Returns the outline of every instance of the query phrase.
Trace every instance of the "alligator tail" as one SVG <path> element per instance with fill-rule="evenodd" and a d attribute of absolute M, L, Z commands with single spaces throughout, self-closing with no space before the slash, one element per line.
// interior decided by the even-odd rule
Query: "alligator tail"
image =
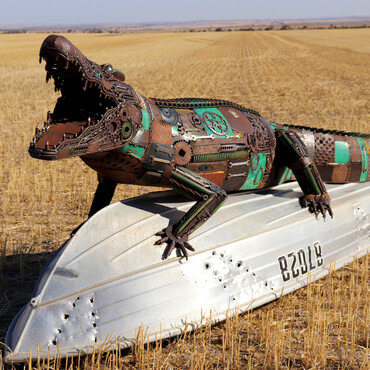
<path fill-rule="evenodd" d="M 311 155 L 324 182 L 329 183 L 337 183 L 360 182 L 370 181 L 370 172 L 369 168 L 370 160 L 370 134 L 365 134 L 331 130 L 315 129 L 307 127 L 288 125 L 289 129 L 295 131 L 300 137 L 307 147 L 310 155 Z"/>

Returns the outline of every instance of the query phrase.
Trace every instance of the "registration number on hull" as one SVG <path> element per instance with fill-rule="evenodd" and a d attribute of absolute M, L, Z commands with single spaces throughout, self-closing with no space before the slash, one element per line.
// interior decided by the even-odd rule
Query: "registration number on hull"
<path fill-rule="evenodd" d="M 320 242 L 316 242 L 311 246 L 307 246 L 306 248 L 302 248 L 297 251 L 294 251 L 287 254 L 278 258 L 279 266 L 281 272 L 282 278 L 284 282 L 303 276 L 309 272 L 323 266 L 324 262 L 322 252 L 322 248 Z"/>

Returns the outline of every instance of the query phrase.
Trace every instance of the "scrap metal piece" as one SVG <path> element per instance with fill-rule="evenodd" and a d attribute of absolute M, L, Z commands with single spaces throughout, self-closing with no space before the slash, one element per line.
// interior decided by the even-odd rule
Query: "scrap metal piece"
<path fill-rule="evenodd" d="M 229 126 L 225 119 L 220 115 L 216 113 L 207 111 L 203 114 L 203 118 L 205 122 L 205 124 L 211 131 L 217 135 L 223 135 L 227 134 L 229 130 Z"/>
<path fill-rule="evenodd" d="M 191 161 L 192 157 L 192 150 L 190 145 L 186 142 L 182 141 L 179 141 L 175 143 L 175 161 L 177 165 L 181 166 L 185 166 Z"/>
<path fill-rule="evenodd" d="M 168 108 L 159 108 L 160 113 L 162 117 L 164 123 L 167 124 L 172 125 L 176 125 L 178 121 L 179 117 L 179 115 L 176 111 L 176 110 Z"/>

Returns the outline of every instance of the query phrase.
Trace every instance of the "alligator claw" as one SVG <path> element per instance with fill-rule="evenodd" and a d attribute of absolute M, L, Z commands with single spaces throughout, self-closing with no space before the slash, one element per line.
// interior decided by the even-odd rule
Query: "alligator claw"
<path fill-rule="evenodd" d="M 302 208 L 308 208 L 309 211 L 317 216 L 321 213 L 323 216 L 325 220 L 326 217 L 326 212 L 328 212 L 332 219 L 333 217 L 333 212 L 330 205 L 330 200 L 329 196 L 325 193 L 321 195 L 315 195 L 311 194 L 305 195 L 300 198 L 300 204 Z"/>
<path fill-rule="evenodd" d="M 157 236 L 162 236 L 166 235 L 165 229 L 164 229 L 160 231 L 155 234 Z M 157 245 L 157 242 L 156 243 Z"/>
<path fill-rule="evenodd" d="M 184 244 L 185 248 L 189 249 L 191 251 L 195 251 L 195 250 L 188 242 L 184 242 Z"/>
<path fill-rule="evenodd" d="M 172 252 L 176 245 L 175 241 L 171 241 L 171 242 L 168 247 L 164 254 L 164 259 L 166 259 Z"/>
<path fill-rule="evenodd" d="M 167 242 L 167 246 L 163 254 L 163 259 L 167 259 L 167 258 L 172 252 L 176 248 L 180 253 L 181 257 L 185 257 L 188 261 L 188 254 L 187 250 L 194 251 L 194 248 L 187 242 L 188 236 L 176 237 L 172 232 L 173 226 L 171 225 L 166 228 L 162 230 L 155 234 L 156 235 L 162 237 L 154 243 L 155 245 L 159 245 Z"/>

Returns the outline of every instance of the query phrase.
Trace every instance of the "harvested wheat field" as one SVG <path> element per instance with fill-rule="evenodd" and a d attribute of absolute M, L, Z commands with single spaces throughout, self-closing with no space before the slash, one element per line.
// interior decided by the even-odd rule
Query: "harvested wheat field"
<path fill-rule="evenodd" d="M 232 32 L 105 34 L 70 34 L 66 36 L 89 58 L 99 63 L 108 63 L 125 72 L 127 82 L 145 96 L 162 98 L 177 97 L 205 97 L 226 99 L 259 111 L 261 115 L 276 122 L 287 123 L 369 133 L 370 57 L 370 29 L 351 30 L 320 30 Z M 232 316 L 224 323 L 199 329 L 196 333 L 151 345 L 145 345 L 145 335 L 138 335 L 141 339 L 134 349 L 68 360 L 52 359 L 32 365 L 41 369 L 104 368 L 112 369 L 125 368 L 294 368 L 369 369 L 370 269 L 367 256 L 307 287 L 267 305 L 237 317 Z M 28 156 L 27 149 L 36 125 L 42 126 L 48 110 L 53 108 L 58 95 L 54 93 L 52 82 L 45 86 L 44 66 L 38 64 L 38 51 L 46 34 L 26 34 L 12 35 L 0 34 L 0 289 L 0 342 L 4 341 L 6 330 L 16 313 L 30 298 L 36 279 L 50 256 L 68 237 L 71 231 L 86 218 L 97 183 L 95 174 L 77 158 L 53 162 L 38 161 Z M 119 185 L 113 201 L 145 193 L 155 189 Z"/>

